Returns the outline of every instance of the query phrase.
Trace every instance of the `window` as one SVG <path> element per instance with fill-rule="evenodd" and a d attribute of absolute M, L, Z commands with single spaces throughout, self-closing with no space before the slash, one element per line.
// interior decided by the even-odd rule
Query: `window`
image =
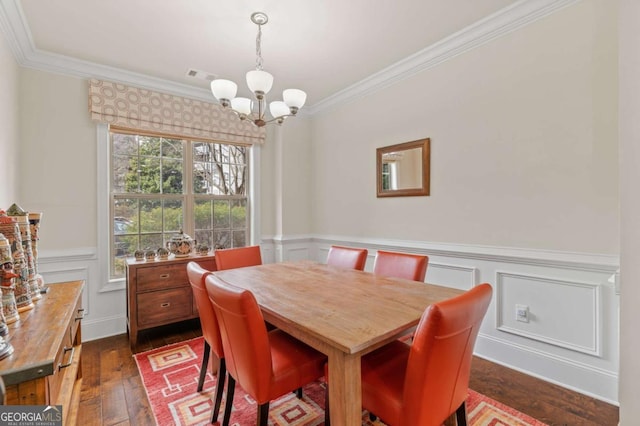
<path fill-rule="evenodd" d="M 192 140 L 185 140 L 155 135 L 134 134 L 125 131 L 111 130 L 110 135 L 110 200 L 111 246 L 110 279 L 125 277 L 125 258 L 132 256 L 136 249 L 149 249 L 156 250 L 181 230 L 193 237 L 199 244 L 206 244 L 210 249 L 246 246 L 249 240 L 248 187 L 248 161 L 249 147 L 245 146 Z"/>

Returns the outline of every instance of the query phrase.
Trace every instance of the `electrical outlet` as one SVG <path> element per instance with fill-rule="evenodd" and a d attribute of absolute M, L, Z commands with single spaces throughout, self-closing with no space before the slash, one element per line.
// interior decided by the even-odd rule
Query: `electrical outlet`
<path fill-rule="evenodd" d="M 529 321 L 529 307 L 525 305 L 516 304 L 515 309 L 515 317 L 516 321 L 528 323 Z"/>

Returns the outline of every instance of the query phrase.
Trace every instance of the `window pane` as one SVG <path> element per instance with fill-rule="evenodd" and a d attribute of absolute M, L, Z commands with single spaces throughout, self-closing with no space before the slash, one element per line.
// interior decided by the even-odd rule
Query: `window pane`
<path fill-rule="evenodd" d="M 216 200 L 214 203 L 214 228 L 230 228 L 230 202 L 227 200 Z"/>
<path fill-rule="evenodd" d="M 111 275 L 114 277 L 124 276 L 126 274 L 125 267 L 125 257 L 114 257 L 113 260 L 113 265 Z"/>
<path fill-rule="evenodd" d="M 165 157 L 178 159 L 182 159 L 183 154 L 182 153 L 183 141 L 175 139 L 162 139 L 162 156 Z"/>
<path fill-rule="evenodd" d="M 233 234 L 233 247 L 242 247 L 246 246 L 246 233 L 243 229 L 243 231 L 235 231 L 234 229 Z"/>
<path fill-rule="evenodd" d="M 183 205 L 182 200 L 166 200 L 164 203 L 164 232 L 177 233 L 183 228 Z"/>
<path fill-rule="evenodd" d="M 146 250 L 156 250 L 159 248 L 164 246 L 163 242 L 163 238 L 162 234 L 145 234 L 140 236 L 140 247 Z"/>
<path fill-rule="evenodd" d="M 208 200 L 199 200 L 195 202 L 195 226 L 196 230 L 200 229 L 204 229 L 208 230 L 212 229 L 213 225 L 213 205 L 212 201 Z"/>
<path fill-rule="evenodd" d="M 138 202 L 134 199 L 116 199 L 114 202 L 114 234 L 119 235 L 119 234 L 138 233 Z"/>
<path fill-rule="evenodd" d="M 218 249 L 231 248 L 230 231 L 225 230 L 223 231 L 214 231 L 214 239 L 213 250 Z"/>
<path fill-rule="evenodd" d="M 212 186 L 212 172 L 210 163 L 199 162 L 195 162 L 193 166 L 193 189 L 195 194 L 205 194 L 210 193 Z"/>
<path fill-rule="evenodd" d="M 229 188 L 230 194 L 243 195 L 245 194 L 245 188 L 246 167 L 238 165 L 230 165 L 229 170 Z"/>
<path fill-rule="evenodd" d="M 177 160 L 163 159 L 162 164 L 163 193 L 175 193 L 180 194 L 183 192 L 182 177 L 182 161 Z"/>
<path fill-rule="evenodd" d="M 144 136 L 138 136 L 139 146 L 139 151 L 141 156 L 147 156 L 160 157 L 161 153 L 161 138 Z"/>
<path fill-rule="evenodd" d="M 198 245 L 203 244 L 207 245 L 207 247 L 211 248 L 214 246 L 213 239 L 213 233 L 212 231 L 204 230 L 196 230 L 195 237 L 196 241 Z"/>
<path fill-rule="evenodd" d="M 235 229 L 242 228 L 246 228 L 247 224 L 246 205 L 246 200 L 232 200 L 231 205 L 231 216 L 232 222 L 231 227 Z"/>
<path fill-rule="evenodd" d="M 159 200 L 140 200 L 140 227 L 142 233 L 157 232 L 161 232 L 163 228 L 162 225 L 162 202 Z"/>
<path fill-rule="evenodd" d="M 225 178 L 223 171 L 223 165 L 216 165 L 212 170 L 212 187 L 209 193 L 216 195 L 224 195 L 229 193 L 228 190 Z"/>
<path fill-rule="evenodd" d="M 139 179 L 139 192 L 147 194 L 155 194 L 160 193 L 160 183 L 161 179 L 160 174 L 160 158 L 140 157 L 138 171 Z"/>
<path fill-rule="evenodd" d="M 114 251 L 114 256 L 119 257 L 125 257 L 132 256 L 137 248 L 138 243 L 138 239 L 137 235 L 115 235 Z"/>
<path fill-rule="evenodd" d="M 138 177 L 137 170 L 138 168 L 137 157 L 116 155 L 112 157 L 112 190 L 117 193 L 128 192 L 137 192 L 138 186 Z M 131 186 L 134 190 L 126 189 L 127 186 Z"/>
<path fill-rule="evenodd" d="M 112 155 L 137 155 L 138 146 L 135 135 L 120 134 L 116 133 L 111 133 L 112 149 Z"/>

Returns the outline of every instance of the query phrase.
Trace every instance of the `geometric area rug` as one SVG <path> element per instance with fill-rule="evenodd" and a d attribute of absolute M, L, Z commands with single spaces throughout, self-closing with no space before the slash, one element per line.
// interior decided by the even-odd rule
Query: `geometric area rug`
<path fill-rule="evenodd" d="M 139 353 L 134 355 L 157 426 L 200 426 L 209 425 L 217 377 L 208 372 L 202 392 L 196 392 L 204 344 L 203 337 L 190 340 Z M 269 426 L 324 426 L 324 399 L 325 385 L 321 382 L 315 382 L 303 387 L 303 399 L 298 399 L 293 392 L 270 403 Z M 545 424 L 470 389 L 467 401 L 467 414 L 470 426 L 546 426 Z M 234 403 L 230 422 L 230 426 L 244 426 L 255 425 L 257 409 L 255 402 L 236 384 Z M 370 421 L 367 413 L 363 411 L 363 426 L 385 426 L 380 420 Z M 226 394 L 221 407 L 218 426 L 223 416 Z"/>

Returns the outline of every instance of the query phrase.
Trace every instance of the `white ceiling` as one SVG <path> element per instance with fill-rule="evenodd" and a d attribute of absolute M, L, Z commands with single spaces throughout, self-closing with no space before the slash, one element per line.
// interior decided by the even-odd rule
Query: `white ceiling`
<path fill-rule="evenodd" d="M 573 0 L 328 0 L 317 1 L 285 0 L 48 0 L 0 0 L 0 25 L 10 42 L 15 38 L 14 51 L 17 56 L 24 55 L 28 67 L 29 57 L 64 67 L 65 61 L 78 60 L 83 67 L 99 66 L 102 74 L 120 70 L 152 78 L 156 81 L 195 87 L 204 93 L 209 81 L 185 76 L 190 68 L 237 81 L 241 94 L 248 95 L 243 75 L 255 66 L 255 41 L 257 26 L 250 21 L 251 12 L 262 11 L 269 15 L 269 22 L 263 27 L 262 50 L 264 69 L 275 75 L 274 87 L 270 99 L 280 98 L 280 92 L 287 87 L 297 87 L 308 92 L 308 105 L 317 104 L 365 79 L 417 54 L 465 32 L 509 12 L 513 17 L 528 14 L 532 20 L 554 4 L 559 8 Z M 507 24 L 493 23 L 494 27 Z"/>

